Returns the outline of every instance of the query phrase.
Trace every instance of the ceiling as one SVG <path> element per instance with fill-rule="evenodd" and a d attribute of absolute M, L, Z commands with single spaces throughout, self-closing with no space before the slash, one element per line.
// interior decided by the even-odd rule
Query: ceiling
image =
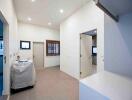
<path fill-rule="evenodd" d="M 48 27 L 55 29 L 59 29 L 60 25 L 61 22 L 65 20 L 65 19 L 71 15 L 85 4 L 89 1 L 91 0 L 37 0 L 34 2 L 31 1 L 33 0 L 14 0 L 14 4 L 17 16 L 19 21 L 27 23 L 35 24 L 38 25 Z M 63 9 L 64 11 L 64 13 L 62 14 L 60 13 L 60 9 Z M 29 16 L 32 20 L 30 22 L 28 19 Z M 48 25 L 49 22 L 53 24 L 52 25 Z"/>
<path fill-rule="evenodd" d="M 99 0 L 100 3 L 106 8 L 114 15 L 116 16 L 116 15 L 120 16 L 126 14 L 130 12 L 132 12 L 132 0 Z"/>

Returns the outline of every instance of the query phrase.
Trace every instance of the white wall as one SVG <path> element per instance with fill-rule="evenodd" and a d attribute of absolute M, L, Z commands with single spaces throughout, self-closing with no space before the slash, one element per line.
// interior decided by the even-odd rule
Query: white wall
<path fill-rule="evenodd" d="M 104 46 L 105 50 L 105 70 L 107 70 L 113 72 L 130 77 L 132 78 L 132 47 L 132 13 L 129 14 L 121 16 L 119 22 L 117 23 L 109 17 L 106 14 L 105 17 L 105 47 Z"/>
<path fill-rule="evenodd" d="M 8 52 L 7 59 L 7 66 L 4 66 L 4 94 L 9 94 L 10 90 L 10 69 L 13 59 L 14 59 L 17 48 L 16 46 L 17 42 L 17 20 L 16 15 L 14 9 L 12 0 L 0 0 L 0 10 L 2 14 L 7 22 L 9 26 L 9 30 L 8 32 L 10 33 L 7 33 L 8 38 L 6 38 L 7 40 L 5 41 L 9 41 L 9 45 L 8 50 L 9 48 Z"/>
<path fill-rule="evenodd" d="M 98 71 L 100 71 L 104 69 L 104 61 L 103 63 L 104 55 L 104 14 L 100 9 L 96 7 L 93 1 L 90 1 L 88 4 L 79 10 L 60 25 L 60 33 L 61 49 L 60 62 L 61 70 L 74 77 L 78 79 L 79 79 L 80 75 L 79 76 L 80 72 L 80 33 L 86 32 L 97 28 L 97 39 L 98 45 L 97 43 L 98 51 L 98 56 L 97 60 L 98 66 Z"/>
<path fill-rule="evenodd" d="M 24 40 L 34 42 L 44 42 L 44 48 L 45 46 L 44 53 L 45 54 L 44 61 L 44 67 L 50 67 L 60 65 L 60 57 L 58 56 L 46 56 L 46 40 L 60 40 L 60 35 L 58 30 L 55 30 L 39 26 L 30 24 L 27 24 L 19 22 L 18 25 L 18 40 L 20 43 L 20 40 Z M 22 58 L 31 58 L 32 60 L 33 54 L 33 42 L 31 45 L 31 50 L 20 50 L 20 45 L 18 45 L 19 50 L 19 54 L 21 57 Z"/>

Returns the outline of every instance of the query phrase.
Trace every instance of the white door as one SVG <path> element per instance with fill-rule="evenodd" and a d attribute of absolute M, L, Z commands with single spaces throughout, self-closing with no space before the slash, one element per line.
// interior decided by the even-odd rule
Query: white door
<path fill-rule="evenodd" d="M 80 60 L 81 66 L 80 71 L 81 69 L 80 73 L 82 79 L 83 78 L 89 75 L 91 75 L 92 69 L 92 36 L 87 35 L 83 34 L 81 34 L 81 42 L 80 40 L 81 44 L 80 42 L 81 47 L 81 51 Z"/>
<path fill-rule="evenodd" d="M 44 68 L 44 43 L 42 42 L 43 43 L 39 42 L 33 42 L 33 56 L 35 68 L 38 70 L 40 70 Z"/>

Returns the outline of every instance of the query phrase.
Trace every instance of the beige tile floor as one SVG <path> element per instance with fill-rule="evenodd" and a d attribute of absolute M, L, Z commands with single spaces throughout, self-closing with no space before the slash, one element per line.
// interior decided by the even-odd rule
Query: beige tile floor
<path fill-rule="evenodd" d="M 60 67 L 52 67 L 54 68 L 49 68 L 42 70 L 37 71 L 37 82 L 35 87 L 31 89 L 11 95 L 10 100 L 79 100 L 79 81 L 60 71 L 59 68 Z"/>

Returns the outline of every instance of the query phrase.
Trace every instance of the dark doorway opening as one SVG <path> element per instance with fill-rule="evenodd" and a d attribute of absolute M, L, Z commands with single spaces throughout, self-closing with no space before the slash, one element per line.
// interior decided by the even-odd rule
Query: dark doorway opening
<path fill-rule="evenodd" d="M 0 95 L 2 95 L 3 87 L 3 23 L 0 19 Z"/>

